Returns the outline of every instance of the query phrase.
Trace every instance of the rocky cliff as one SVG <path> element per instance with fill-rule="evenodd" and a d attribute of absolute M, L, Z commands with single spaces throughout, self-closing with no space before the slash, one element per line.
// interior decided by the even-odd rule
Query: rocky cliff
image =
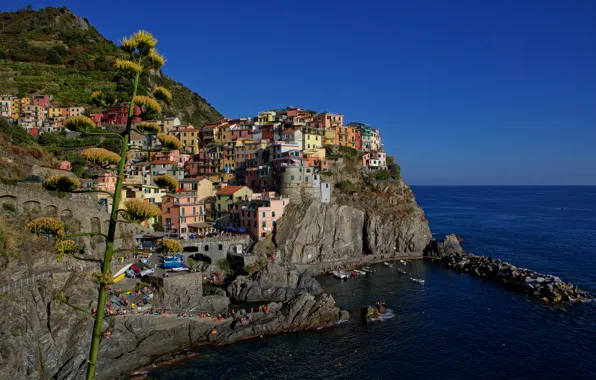
<path fill-rule="evenodd" d="M 422 256 L 423 251 L 431 240 L 432 235 L 422 209 L 418 205 L 410 188 L 401 179 L 392 181 L 361 180 L 352 182 L 352 190 L 346 192 L 337 187 L 334 191 L 331 203 L 325 204 L 314 201 L 290 204 L 278 224 L 275 234 L 269 239 L 258 244 L 254 249 L 257 254 L 276 253 L 280 261 L 305 264 L 335 261 L 372 255 L 399 254 L 403 256 Z"/>

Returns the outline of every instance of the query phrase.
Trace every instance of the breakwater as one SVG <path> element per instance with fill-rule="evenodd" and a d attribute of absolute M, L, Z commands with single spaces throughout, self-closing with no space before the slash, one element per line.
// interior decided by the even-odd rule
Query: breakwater
<path fill-rule="evenodd" d="M 499 281 L 507 287 L 523 292 L 548 304 L 558 304 L 566 302 L 577 302 L 581 303 L 593 300 L 593 295 L 581 290 L 575 285 L 562 281 L 559 277 L 551 275 L 538 273 L 526 268 L 519 268 L 509 263 L 499 259 L 475 255 L 470 253 L 450 255 L 441 258 L 441 262 L 453 269 L 460 272 L 464 272 L 478 276 Z"/>

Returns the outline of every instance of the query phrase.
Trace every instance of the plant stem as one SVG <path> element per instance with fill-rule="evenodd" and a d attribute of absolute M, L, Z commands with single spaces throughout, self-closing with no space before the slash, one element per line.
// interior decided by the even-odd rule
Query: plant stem
<path fill-rule="evenodd" d="M 134 101 L 134 97 L 136 96 L 139 83 L 140 74 L 137 74 L 135 78 L 132 96 L 129 105 L 129 113 L 126 128 L 122 134 L 121 157 L 118 170 L 118 176 L 115 188 L 109 226 L 102 268 L 102 274 L 106 274 L 110 272 L 111 261 L 114 250 L 114 243 L 119 211 L 119 206 L 123 181 L 124 170 L 127 158 L 129 140 L 135 106 Z M 102 329 L 106 300 L 106 292 L 105 290 L 106 284 L 100 284 L 96 311 L 96 317 L 94 325 L 88 362 L 86 380 L 93 380 L 96 372 L 97 360 L 102 333 Z"/>

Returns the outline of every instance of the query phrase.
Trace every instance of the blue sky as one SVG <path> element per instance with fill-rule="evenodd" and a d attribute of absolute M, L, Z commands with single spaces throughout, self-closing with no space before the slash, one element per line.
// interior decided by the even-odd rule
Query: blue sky
<path fill-rule="evenodd" d="M 160 40 L 158 46 L 168 59 L 164 72 L 201 94 L 226 117 L 251 116 L 262 110 L 290 105 L 345 114 L 347 121 L 363 121 L 381 129 L 386 150 L 397 158 L 407 183 L 418 184 L 596 184 L 596 2 L 591 0 L 409 1 L 210 1 L 35 1 L 10 1 L 11 10 L 30 4 L 35 8 L 65 5 L 97 27 L 107 38 L 117 41 L 139 29 L 148 29 Z"/>

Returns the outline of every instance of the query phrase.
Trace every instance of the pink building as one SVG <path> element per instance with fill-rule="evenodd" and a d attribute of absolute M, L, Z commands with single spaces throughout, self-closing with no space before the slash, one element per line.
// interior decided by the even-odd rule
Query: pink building
<path fill-rule="evenodd" d="M 279 197 L 270 197 L 266 192 L 262 199 L 245 202 L 233 211 L 237 215 L 236 220 L 240 220 L 240 228 L 244 229 L 250 232 L 252 236 L 261 240 L 274 231 L 278 220 L 283 216 L 285 208 L 289 203 L 289 198 Z"/>
<path fill-rule="evenodd" d="M 242 125 L 236 124 L 231 126 L 230 131 L 231 129 L 231 141 L 235 141 L 239 139 L 250 139 L 252 136 L 252 127 L 249 125 Z"/>
<path fill-rule="evenodd" d="M 300 109 L 302 108 L 288 108 L 286 111 L 288 119 L 289 118 L 291 118 L 299 116 L 302 110 Z"/>
<path fill-rule="evenodd" d="M 386 156 L 386 152 L 370 152 L 363 155 L 362 161 L 362 165 L 363 169 L 370 171 L 387 170 Z"/>
<path fill-rule="evenodd" d="M 269 166 L 265 165 L 266 166 L 253 167 L 245 169 L 245 185 L 249 187 L 255 192 L 271 191 L 275 189 L 274 177 L 274 173 L 273 169 Z"/>
<path fill-rule="evenodd" d="M 98 174 L 97 183 L 97 189 L 103 191 L 114 192 L 117 179 L 117 175 L 113 172 L 108 171 Z"/>
<path fill-rule="evenodd" d="M 176 234 L 180 238 L 187 238 L 191 233 L 203 234 L 211 231 L 212 227 L 204 222 L 206 213 L 204 202 L 204 198 L 200 199 L 197 195 L 196 191 L 182 191 L 175 194 L 168 194 L 162 197 L 162 219 L 165 231 L 172 234 Z"/>
<path fill-rule="evenodd" d="M 313 118 L 313 120 L 310 124 L 311 127 L 323 129 L 327 129 L 333 126 L 343 126 L 344 120 L 344 116 L 340 114 L 322 113 Z"/>
<path fill-rule="evenodd" d="M 129 112 L 128 107 L 128 103 L 122 103 L 117 106 L 111 108 L 107 110 L 102 113 L 101 124 L 126 125 L 128 118 L 128 114 Z M 133 124 L 141 121 L 140 115 L 141 111 L 139 107 L 135 105 L 134 111 Z"/>
<path fill-rule="evenodd" d="M 31 104 L 40 106 L 46 108 L 50 107 L 51 103 L 51 96 L 49 95 L 34 95 L 32 96 L 31 97 Z"/>

